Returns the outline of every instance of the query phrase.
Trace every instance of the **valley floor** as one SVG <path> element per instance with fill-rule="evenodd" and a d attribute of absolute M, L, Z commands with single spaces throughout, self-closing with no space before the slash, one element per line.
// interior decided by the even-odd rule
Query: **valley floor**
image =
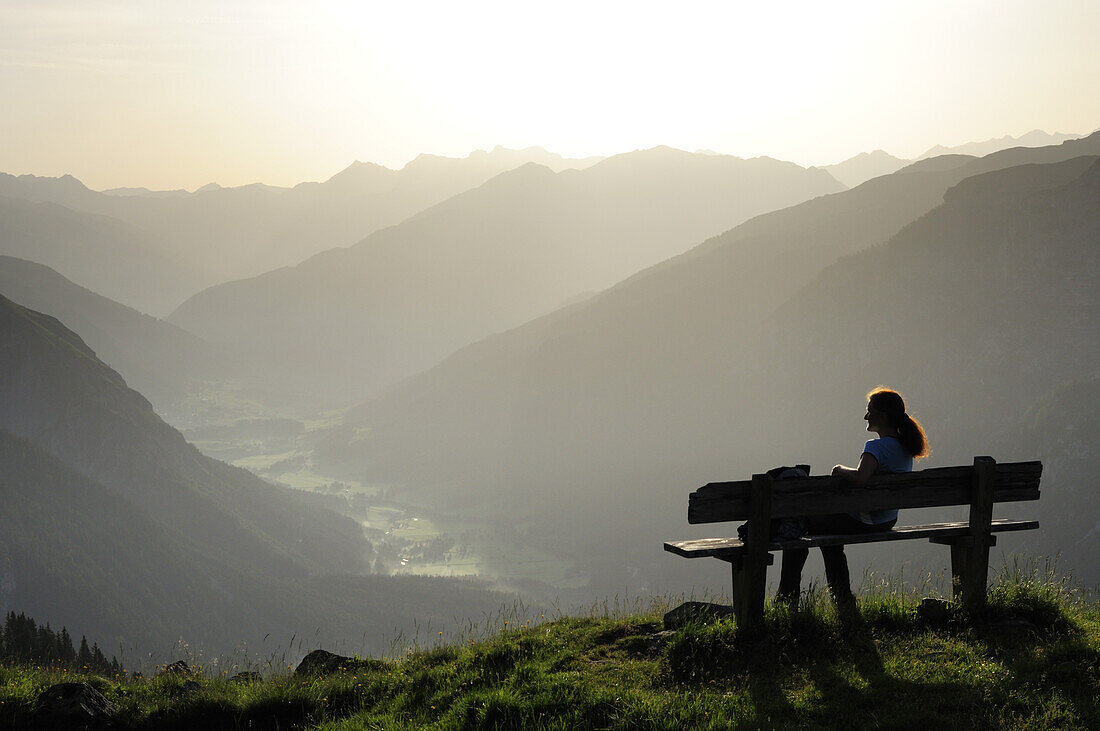
<path fill-rule="evenodd" d="M 243 393 L 231 384 L 203 384 L 186 399 L 164 413 L 164 417 L 183 432 L 187 439 L 206 455 L 243 468 L 272 483 L 313 493 L 327 506 L 361 523 L 372 550 L 363 558 L 367 572 L 376 574 L 482 578 L 500 589 L 522 592 L 544 601 L 585 586 L 589 578 L 571 561 L 534 545 L 523 534 L 523 525 L 514 521 L 488 520 L 482 510 L 451 505 L 444 511 L 416 503 L 403 486 L 366 483 L 346 474 L 332 475 L 319 465 L 314 453 L 329 430 L 341 428 L 338 416 L 328 413 L 305 415 L 301 412 L 274 409 Z"/>

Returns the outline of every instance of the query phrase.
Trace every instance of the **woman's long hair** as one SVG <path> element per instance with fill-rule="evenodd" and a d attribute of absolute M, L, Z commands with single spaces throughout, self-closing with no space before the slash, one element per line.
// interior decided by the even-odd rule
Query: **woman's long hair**
<path fill-rule="evenodd" d="M 908 454 L 917 459 L 930 455 L 930 450 L 925 432 L 919 422 L 907 414 L 904 401 L 900 394 L 882 386 L 878 386 L 867 394 L 868 401 L 871 408 L 885 415 L 890 425 L 898 431 L 898 439 L 904 451 Z"/>

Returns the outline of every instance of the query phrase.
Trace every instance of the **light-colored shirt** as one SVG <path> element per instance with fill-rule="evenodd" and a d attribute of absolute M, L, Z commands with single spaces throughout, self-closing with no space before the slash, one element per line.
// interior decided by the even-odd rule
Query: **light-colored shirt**
<path fill-rule="evenodd" d="M 875 474 L 886 473 L 899 473 L 912 471 L 913 465 L 913 457 L 904 451 L 899 441 L 894 437 L 882 437 L 866 441 L 863 452 L 870 454 L 875 458 L 877 465 Z M 880 524 L 896 519 L 899 512 L 895 509 L 874 511 L 862 512 L 851 515 L 866 524 Z"/>

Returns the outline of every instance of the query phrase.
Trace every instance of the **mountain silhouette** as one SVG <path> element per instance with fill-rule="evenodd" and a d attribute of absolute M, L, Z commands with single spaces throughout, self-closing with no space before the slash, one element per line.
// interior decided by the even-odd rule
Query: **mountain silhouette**
<path fill-rule="evenodd" d="M 164 313 L 181 301 L 207 278 L 193 267 L 174 257 L 158 237 L 132 225 L 108 216 L 87 213 L 50 202 L 34 202 L 0 195 L 0 253 L 41 263 L 62 273 L 72 280 L 105 296 L 145 312 Z M 49 190 L 75 192 L 75 196 L 96 195 L 74 180 L 59 182 Z"/>
<path fill-rule="evenodd" d="M 187 379 L 226 378 L 232 369 L 226 358 L 210 345 L 178 327 L 144 314 L 73 283 L 45 265 L 0 255 L 0 291 L 12 300 L 26 307 L 55 317 L 69 328 L 78 332 L 99 357 L 122 375 L 128 385 L 150 398 L 154 404 L 167 404 L 187 393 Z"/>
<path fill-rule="evenodd" d="M 459 193 L 479 185 L 498 174 L 535 160 L 559 170 L 587 166 L 595 160 L 568 160 L 539 148 L 515 151 L 499 147 L 490 152 L 478 151 L 463 159 L 421 155 L 399 171 L 368 163 L 357 162 L 323 182 L 309 182 L 286 188 L 258 184 L 234 187 L 210 184 L 190 193 L 175 191 L 92 191 L 70 175 L 54 178 L 0 174 L 0 195 L 29 201 L 57 203 L 74 210 L 108 216 L 142 230 L 156 243 L 158 254 L 184 263 L 201 276 L 198 280 L 187 280 L 188 294 L 220 282 L 256 275 L 278 267 L 296 264 L 314 254 L 338 246 L 349 246 L 376 230 L 399 223 L 414 214 Z M 4 252 L 48 265 L 96 291 L 131 305 L 135 302 L 81 280 L 74 270 L 61 266 L 60 260 L 43 260 L 25 250 Z M 159 309 L 141 307 L 152 315 L 163 315 L 184 299 L 182 295 Z M 104 266 L 119 263 L 111 258 Z"/>
<path fill-rule="evenodd" d="M 579 293 L 601 289 L 639 269 L 659 261 L 758 212 L 801 201 L 842 187 L 826 173 L 772 160 L 694 155 L 666 147 L 612 157 L 588 168 L 557 173 L 532 163 L 504 174 L 345 249 L 326 251 L 296 266 L 212 288 L 186 301 L 168 320 L 214 343 L 233 344 L 264 373 L 295 388 L 311 388 L 333 400 L 360 397 L 430 366 L 462 345 L 543 314 Z"/>
<path fill-rule="evenodd" d="M 1040 147 L 1054 145 L 1081 137 L 1081 135 L 1057 133 L 1049 134 L 1040 130 L 1034 130 L 1018 138 L 1010 136 L 978 142 L 972 142 L 952 147 L 936 145 L 915 159 L 923 160 L 951 155 L 964 155 L 972 157 L 979 157 L 1014 147 Z M 915 161 L 898 158 L 879 149 L 869 153 L 861 153 L 840 163 L 820 167 L 849 187 L 854 187 L 874 177 L 894 172 Z"/>
<path fill-rule="evenodd" d="M 938 145 L 931 148 L 921 155 L 918 159 L 933 157 L 948 154 L 963 154 L 977 156 L 984 156 L 998 151 L 1015 147 L 1040 147 L 1054 145 L 1082 137 L 1078 134 L 1048 133 L 1041 130 L 1033 130 L 1017 138 L 1010 135 L 978 142 L 972 142 L 953 147 Z"/>
<path fill-rule="evenodd" d="M 365 623 L 412 630 L 417 618 L 450 621 L 459 612 L 495 611 L 505 598 L 470 582 L 362 577 L 367 547 L 359 524 L 317 505 L 309 495 L 267 484 L 247 472 L 205 457 L 153 413 L 147 401 L 97 358 L 80 337 L 51 317 L 22 307 L 0 295 L 0 576 L 0 595 L 4 602 L 81 627 L 130 649 L 167 651 L 179 638 L 214 653 L 228 653 L 246 643 L 258 646 L 267 634 L 283 646 L 306 625 L 331 642 L 359 640 Z M 376 635 L 368 651 L 382 652 L 385 640 Z"/>
<path fill-rule="evenodd" d="M 820 167 L 848 187 L 854 187 L 872 178 L 892 173 L 913 162 L 898 158 L 879 149 L 869 153 L 861 153 L 840 163 Z"/>
<path fill-rule="evenodd" d="M 544 528 L 538 538 L 590 566 L 595 591 L 625 586 L 624 564 L 662 590 L 686 590 L 702 573 L 663 561 L 656 538 L 691 536 L 682 518 L 687 491 L 710 480 L 742 478 L 775 464 L 809 462 L 818 474 L 839 461 L 858 459 L 864 393 L 878 382 L 901 388 L 931 431 L 936 464 L 964 463 L 996 446 L 1038 393 L 1095 368 L 1095 346 L 1080 341 L 1096 324 L 1095 191 L 1100 135 L 1054 147 L 1009 150 L 976 160 L 964 158 L 870 180 L 860 187 L 756 218 L 575 306 L 466 348 L 431 370 L 352 412 L 347 423 L 369 438 L 326 450 L 333 464 L 367 478 L 415 485 L 419 498 L 502 506 Z M 1073 282 L 1070 298 L 1050 283 Z M 1070 509 L 1051 499 L 1042 510 Z M 1031 452 L 1000 457 L 1043 458 Z"/>

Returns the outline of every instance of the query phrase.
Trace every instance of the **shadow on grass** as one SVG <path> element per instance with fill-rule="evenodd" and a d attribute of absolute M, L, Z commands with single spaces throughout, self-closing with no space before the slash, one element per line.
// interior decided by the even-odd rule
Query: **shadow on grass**
<path fill-rule="evenodd" d="M 804 611 L 770 606 L 761 629 L 740 633 L 730 620 L 686 627 L 668 644 L 666 677 L 673 686 L 706 686 L 749 694 L 756 717 L 733 722 L 745 727 L 788 725 L 836 728 L 888 727 L 897 728 L 957 727 L 992 728 L 1007 726 L 1100 728 L 1100 702 L 1097 698 L 1100 653 L 1059 605 L 1023 591 L 1002 601 L 994 593 L 987 613 L 980 617 L 955 616 L 940 627 L 930 627 L 918 620 L 914 605 L 908 608 L 865 606 L 860 615 L 843 621 L 817 604 Z M 879 646 L 891 648 L 884 659 Z"/>

